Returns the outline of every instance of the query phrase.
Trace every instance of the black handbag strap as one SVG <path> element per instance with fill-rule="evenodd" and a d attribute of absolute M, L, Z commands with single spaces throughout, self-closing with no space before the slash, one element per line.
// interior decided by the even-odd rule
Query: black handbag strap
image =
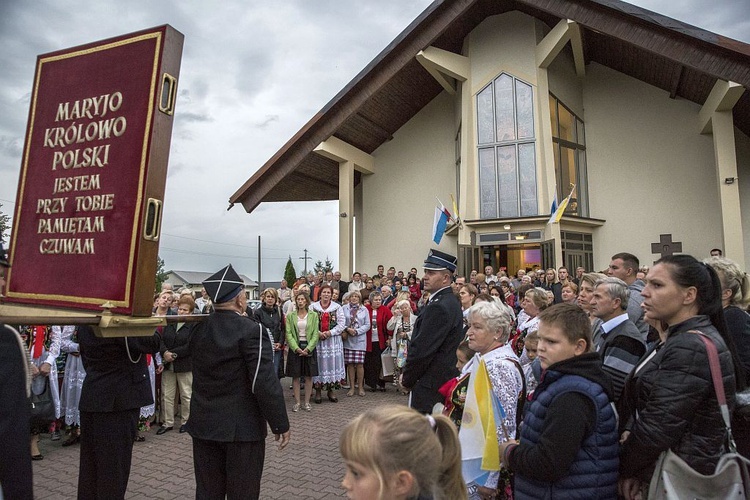
<path fill-rule="evenodd" d="M 736 454 L 736 445 L 732 433 L 730 415 L 726 399 L 719 359 L 718 352 L 714 342 L 708 335 L 696 330 L 689 331 L 698 335 L 705 345 L 708 357 L 710 371 L 718 403 L 719 403 L 720 411 L 728 433 L 729 450 Z"/>

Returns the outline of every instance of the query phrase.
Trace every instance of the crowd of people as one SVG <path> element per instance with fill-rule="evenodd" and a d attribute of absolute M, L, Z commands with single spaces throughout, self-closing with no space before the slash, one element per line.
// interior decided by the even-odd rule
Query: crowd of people
<path fill-rule="evenodd" d="M 313 411 L 314 404 L 339 403 L 339 396 L 364 397 L 369 392 L 393 390 L 409 396 L 405 406 L 376 407 L 346 425 L 339 446 L 348 471 L 342 483 L 351 498 L 368 498 L 365 493 L 379 492 L 378 498 L 628 498 L 644 498 L 659 455 L 669 448 L 699 473 L 710 474 L 727 447 L 726 431 L 713 388 L 706 349 L 698 335 L 705 335 L 718 349 L 724 387 L 731 407 L 750 377 L 750 280 L 736 263 L 717 255 L 701 261 L 687 255 L 665 256 L 650 267 L 640 266 L 637 256 L 618 252 L 604 271 L 524 268 L 511 275 L 489 266 L 458 277 L 455 257 L 433 250 L 424 262 L 421 277 L 414 267 L 407 273 L 380 265 L 374 275 L 356 272 L 346 282 L 338 272 L 311 273 L 290 284 L 261 291 L 261 305 L 253 310 L 238 295 L 222 296 L 207 283 L 199 298 L 165 289 L 155 297 L 154 316 L 208 313 L 236 329 L 256 327 L 261 342 L 271 347 L 268 371 L 275 380 L 291 377 L 292 412 Z M 204 323 L 170 323 L 156 334 L 151 348 L 139 347 L 149 371 L 153 402 L 138 409 L 143 430 L 151 420 L 159 422 L 159 435 L 176 428 L 176 412 L 181 416 L 180 432 L 190 432 L 201 457 L 215 453 L 209 421 L 193 422 L 196 407 L 206 420 L 209 402 L 194 393 L 216 389 L 192 378 L 197 363 L 206 380 L 210 366 L 195 356 L 196 335 L 211 349 L 226 348 Z M 53 422 L 31 426 L 31 458 L 39 460 L 38 436 L 68 427 L 65 445 L 77 444 L 88 433 L 77 404 L 86 374 L 78 354 L 79 327 L 22 327 L 35 392 L 49 384 L 56 402 Z M 496 425 L 497 459 L 471 473 L 470 432 L 464 428 L 478 392 L 485 391 L 502 411 Z M 739 416 L 733 420 L 733 431 L 741 453 L 750 455 L 750 424 Z M 277 418 L 274 433 L 288 443 L 286 408 L 276 408 L 283 418 Z M 196 462 L 196 480 L 205 492 L 217 487 Z M 243 316 L 251 321 L 237 326 L 235 316 Z"/>
<path fill-rule="evenodd" d="M 341 451 L 349 468 L 344 483 L 353 499 L 365 480 L 385 498 L 502 498 L 645 498 L 659 455 L 670 449 L 700 474 L 711 474 L 728 446 L 727 431 L 713 387 L 707 352 L 700 335 L 715 345 L 719 355 L 722 379 L 730 408 L 734 407 L 735 394 L 746 387 L 749 361 L 750 319 L 746 311 L 750 298 L 750 280 L 737 264 L 718 255 L 702 262 L 688 255 L 664 256 L 652 268 L 641 267 L 633 254 L 615 254 L 602 274 L 579 269 L 571 277 L 565 268 L 530 274 L 521 269 L 513 278 L 487 268 L 484 275 L 472 272 L 467 281 L 458 276 L 453 285 L 465 318 L 464 337 L 455 354 L 459 374 L 449 378 L 439 391 L 445 399 L 442 412 L 454 425 L 461 445 L 463 411 L 484 374 L 504 413 L 496 432 L 501 456 L 499 466 L 471 482 L 466 472 L 467 459 L 440 427 L 441 420 L 429 415 L 422 418 L 393 409 L 378 409 L 361 416 L 342 434 Z M 409 450 L 410 463 L 392 463 L 405 449 L 391 443 L 394 435 L 407 442 L 398 430 L 412 427 L 415 434 L 432 427 L 436 432 L 444 463 L 433 464 L 443 482 L 439 485 L 421 469 L 426 460 Z M 748 455 L 747 422 L 735 413 L 731 423 L 740 453 Z M 414 489 L 401 496 L 402 476 L 412 481 L 422 475 L 424 489 Z M 353 435 L 365 440 L 367 449 L 351 444 Z M 456 478 L 467 483 L 461 496 L 455 490 Z M 464 461 L 463 479 L 455 470 Z"/>

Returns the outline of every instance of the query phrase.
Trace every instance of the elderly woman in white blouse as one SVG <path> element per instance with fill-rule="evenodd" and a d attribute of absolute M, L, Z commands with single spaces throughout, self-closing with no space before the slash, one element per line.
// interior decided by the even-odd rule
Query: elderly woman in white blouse
<path fill-rule="evenodd" d="M 469 310 L 468 347 L 478 353 L 463 368 L 463 373 L 474 373 L 481 362 L 485 363 L 490 380 L 492 393 L 497 397 L 505 411 L 506 416 L 496 430 L 499 443 L 515 439 L 517 434 L 516 423 L 519 410 L 518 406 L 523 397 L 524 380 L 522 368 L 518 357 L 507 342 L 512 328 L 510 314 L 497 303 L 480 301 L 474 304 Z M 469 486 L 478 489 L 481 497 L 493 497 L 502 471 L 492 471 L 478 484 Z M 503 482 L 509 477 L 506 472 L 503 476 Z M 499 485 L 500 490 L 505 489 L 503 485 Z"/>

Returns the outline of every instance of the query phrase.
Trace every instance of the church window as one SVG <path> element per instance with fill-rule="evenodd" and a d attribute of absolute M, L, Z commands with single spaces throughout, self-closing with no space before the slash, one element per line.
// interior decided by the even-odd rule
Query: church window
<path fill-rule="evenodd" d="M 477 122 L 480 218 L 487 219 L 538 215 L 534 110 L 532 86 L 503 72 L 476 95 Z"/>

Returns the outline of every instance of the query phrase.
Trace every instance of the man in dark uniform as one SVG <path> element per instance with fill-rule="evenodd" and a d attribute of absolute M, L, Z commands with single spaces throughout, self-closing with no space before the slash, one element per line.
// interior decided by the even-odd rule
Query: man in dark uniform
<path fill-rule="evenodd" d="M 273 366 L 273 348 L 268 335 L 254 322 L 245 315 L 247 301 L 244 291 L 244 283 L 230 265 L 204 281 L 203 285 L 214 302 L 215 312 L 194 330 L 190 343 L 190 350 L 193 361 L 193 387 L 190 418 L 186 427 L 193 439 L 193 449 L 197 499 L 229 498 L 258 498 L 265 454 L 265 441 L 268 423 L 282 450 L 290 440 L 289 424 L 282 389 Z"/>
<path fill-rule="evenodd" d="M 463 338 L 463 318 L 460 303 L 451 290 L 452 275 L 456 268 L 456 257 L 432 249 L 424 263 L 424 289 L 432 293 L 428 303 L 421 311 L 415 323 L 406 363 L 401 376 L 402 387 L 411 390 L 410 406 L 422 413 L 431 413 L 435 403 L 442 402 L 444 398 L 437 390 L 448 380 L 457 375 L 456 360 L 456 351 Z"/>
<path fill-rule="evenodd" d="M 78 326 L 78 337 L 81 358 L 86 372 L 79 404 L 82 427 L 78 489 L 78 499 L 121 499 L 125 496 L 130 472 L 133 442 L 136 437 L 140 408 L 154 403 L 145 354 L 158 352 L 160 345 L 158 334 L 149 337 L 127 338 L 98 338 L 90 326 Z"/>
<path fill-rule="evenodd" d="M 31 456 L 29 450 L 29 422 L 30 418 L 29 387 L 29 365 L 27 355 L 17 331 L 10 327 L 0 323 L 0 441 L 2 448 L 0 455 L 0 497 L 10 499 L 33 500 L 33 490 Z M 6 269 L 10 266 L 0 241 L 0 294 L 4 286 Z"/>

